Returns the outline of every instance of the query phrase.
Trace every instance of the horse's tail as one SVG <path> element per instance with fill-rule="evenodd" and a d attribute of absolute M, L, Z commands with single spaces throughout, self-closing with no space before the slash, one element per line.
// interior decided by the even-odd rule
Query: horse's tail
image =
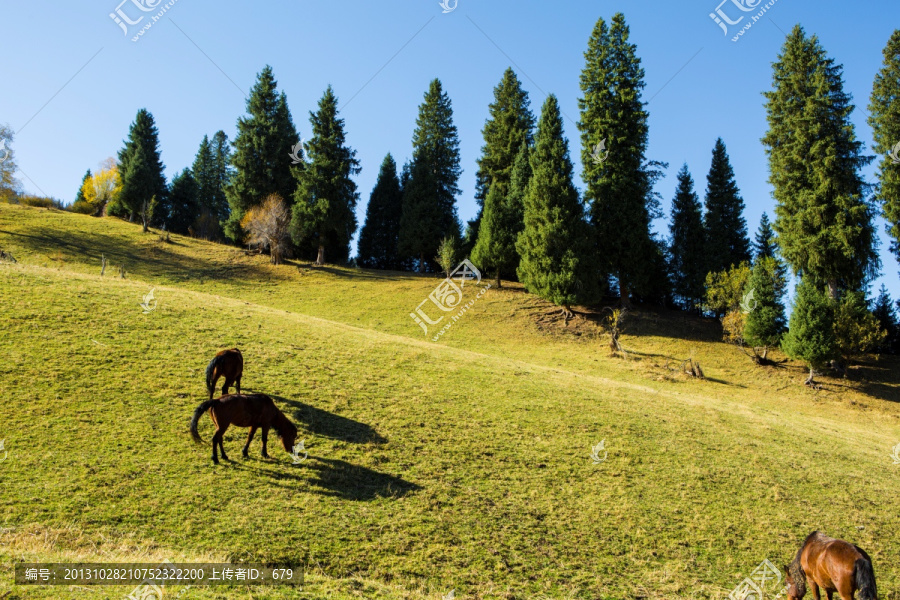
<path fill-rule="evenodd" d="M 194 440 L 199 443 L 204 443 L 198 432 L 198 423 L 200 418 L 212 405 L 219 400 L 207 400 L 200 404 L 195 411 L 190 424 L 190 428 L 191 434 Z"/>
<path fill-rule="evenodd" d="M 854 567 L 856 587 L 859 592 L 859 600 L 876 600 L 877 596 L 876 584 L 871 561 L 866 558 L 860 558 L 855 561 Z"/>
<path fill-rule="evenodd" d="M 222 358 L 221 356 L 217 355 L 210 362 L 207 367 L 206 372 L 206 381 L 207 389 L 210 395 L 212 395 L 214 391 L 213 386 L 213 378 L 216 366 L 218 365 Z"/>

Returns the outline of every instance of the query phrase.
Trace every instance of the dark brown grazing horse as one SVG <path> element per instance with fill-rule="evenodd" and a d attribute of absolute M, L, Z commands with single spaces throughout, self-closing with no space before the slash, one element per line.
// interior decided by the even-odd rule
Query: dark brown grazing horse
<path fill-rule="evenodd" d="M 203 443 L 197 431 L 198 422 L 203 413 L 208 410 L 211 418 L 217 429 L 212 439 L 212 461 L 218 465 L 217 447 L 221 450 L 222 458 L 229 461 L 222 444 L 224 434 L 229 426 L 251 427 L 242 454 L 247 458 L 249 446 L 257 429 L 262 428 L 262 456 L 268 459 L 267 446 L 268 429 L 273 429 L 281 439 L 285 450 L 292 454 L 297 435 L 297 428 L 276 406 L 269 396 L 262 394 L 232 394 L 201 403 L 195 411 L 190 426 L 192 437 L 198 442 Z"/>
<path fill-rule="evenodd" d="M 853 600 L 855 591 L 859 590 L 859 600 L 877 600 L 876 584 L 871 560 L 867 553 L 860 548 L 845 541 L 828 537 L 815 530 L 806 539 L 791 564 L 785 566 L 789 600 L 798 600 L 804 596 L 808 585 L 812 588 L 815 599 L 820 600 L 819 587 L 825 590 L 828 600 L 832 600 L 833 594 L 836 590 L 842 600 Z"/>
<path fill-rule="evenodd" d="M 228 388 L 235 385 L 238 394 L 241 389 L 241 381 L 243 366 L 243 358 L 241 352 L 236 348 L 220 351 L 210 362 L 206 370 L 206 382 L 210 400 L 212 400 L 217 380 L 221 377 L 225 377 L 225 381 L 222 391 L 223 396 L 228 393 Z"/>

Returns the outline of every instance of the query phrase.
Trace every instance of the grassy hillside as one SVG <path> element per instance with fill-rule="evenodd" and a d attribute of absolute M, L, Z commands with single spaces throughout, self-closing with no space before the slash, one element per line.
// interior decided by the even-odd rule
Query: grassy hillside
<path fill-rule="evenodd" d="M 408 316 L 440 280 L 430 277 L 295 264 L 277 267 L 237 249 L 175 236 L 169 244 L 133 224 L 0 203 L 0 245 L 20 262 L 0 265 L 0 433 L 9 455 L 0 465 L 0 598 L 122 598 L 127 588 L 36 589 L 10 586 L 16 561 L 294 560 L 308 565 L 303 598 L 440 598 L 453 589 L 457 598 L 723 598 L 765 558 L 782 565 L 814 528 L 857 543 L 872 556 L 882 598 L 900 598 L 900 469 L 888 455 L 900 439 L 900 364 L 895 358 L 873 357 L 847 380 L 824 379 L 821 391 L 805 389 L 802 364 L 759 368 L 720 341 L 716 323 L 661 311 L 636 312 L 626 323 L 627 360 L 610 356 L 592 315 L 584 312 L 566 328 L 551 307 L 513 286 L 489 290 L 438 343 L 431 342 Z M 239 455 L 247 430 L 230 429 L 224 444 L 234 462 L 212 466 L 208 447 L 193 444 L 186 425 L 204 396 L 203 370 L 216 349 L 238 345 L 245 357 L 244 388 L 269 394 L 299 426 L 310 457 L 298 467 L 274 442 L 265 461 L 257 437 L 246 460 Z M 190 589 L 187 598 L 298 598 L 288 589 Z M 693 355 L 708 376 L 701 382 L 677 373 L 678 362 Z M 605 439 L 608 460 L 594 465 L 590 448 Z M 147 315 L 138 304 L 152 288 L 159 304 Z M 204 415 L 200 433 L 209 441 L 213 426 Z M 100 278 L 100 253 L 111 261 Z"/>

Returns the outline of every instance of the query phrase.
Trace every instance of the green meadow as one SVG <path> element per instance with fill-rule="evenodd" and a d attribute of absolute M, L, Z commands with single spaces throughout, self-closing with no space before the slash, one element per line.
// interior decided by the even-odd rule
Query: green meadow
<path fill-rule="evenodd" d="M 0 598 L 124 598 L 132 587 L 14 586 L 13 569 L 16 562 L 288 561 L 303 566 L 303 589 L 256 586 L 190 588 L 181 598 L 435 599 L 537 599 L 722 599 L 765 559 L 783 566 L 813 529 L 856 543 L 872 556 L 881 599 L 900 599 L 900 468 L 890 456 L 900 439 L 900 359 L 869 355 L 843 379 L 821 378 L 821 389 L 805 388 L 806 367 L 776 354 L 778 366 L 760 368 L 722 339 L 718 322 L 640 306 L 628 315 L 622 340 L 627 356 L 612 355 L 599 324 L 603 313 L 580 308 L 566 326 L 554 307 L 524 292 L 519 284 L 494 285 L 435 343 L 408 316 L 439 282 L 440 278 L 291 262 L 277 267 L 238 248 L 173 235 L 169 242 L 124 221 L 0 203 L 0 247 L 19 261 L 0 263 L 0 434 L 7 456 L 0 464 Z M 217 350 L 236 346 L 245 354 L 243 389 L 269 394 L 300 430 L 309 457 L 299 465 L 270 437 L 270 460 L 261 458 L 259 436 L 241 459 L 246 430 L 231 427 L 224 442 L 232 461 L 213 466 L 209 442 L 214 428 L 206 415 L 199 423 L 205 445 L 194 444 L 187 428 L 194 409 L 205 399 L 204 368 Z M 706 379 L 691 378 L 680 367 L 688 357 L 702 364 Z M 155 308 L 147 313 L 139 305 L 152 289 Z M 603 441 L 605 461 L 591 459 L 592 448 Z M 491 281 L 465 286 L 467 300 Z M 101 254 L 110 262 L 101 277 Z"/>

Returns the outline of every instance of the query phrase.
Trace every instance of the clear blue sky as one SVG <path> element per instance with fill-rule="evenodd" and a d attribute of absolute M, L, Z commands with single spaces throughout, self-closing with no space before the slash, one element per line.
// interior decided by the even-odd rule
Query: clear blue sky
<path fill-rule="evenodd" d="M 390 151 L 401 164 L 409 155 L 417 108 L 430 80 L 439 76 L 451 97 L 461 140 L 463 172 L 458 210 L 462 221 L 473 217 L 475 169 L 492 90 L 508 65 L 517 70 L 538 112 L 546 93 L 556 94 L 567 117 L 566 131 L 576 163 L 580 153 L 577 120 L 578 82 L 588 37 L 597 19 L 623 10 L 645 68 L 650 119 L 649 157 L 670 163 L 666 178 L 657 185 L 668 213 L 679 167 L 686 161 L 702 193 L 714 141 L 719 135 L 725 140 L 747 208 L 748 226 L 754 232 L 762 212 L 774 210 L 765 154 L 760 141 L 766 127 L 762 93 L 771 86 L 771 67 L 786 34 L 796 22 L 819 36 L 828 53 L 845 66 L 845 85 L 859 107 L 853 116 L 859 138 L 871 147 L 871 132 L 864 112 L 885 45 L 894 27 L 900 27 L 900 5 L 894 0 L 870 0 L 860 4 L 834 1 L 780 0 L 735 43 L 730 37 L 749 17 L 725 35 L 709 16 L 720 0 L 685 0 L 681 2 L 458 0 L 458 8 L 444 15 L 438 0 L 240 2 L 233 0 L 178 0 L 135 44 L 130 37 L 148 18 L 125 34 L 109 16 L 121 0 L 88 0 L 56 3 L 0 0 L 0 38 L 3 48 L 0 120 L 17 132 L 14 146 L 25 190 L 72 201 L 85 171 L 118 151 L 138 108 L 147 107 L 157 120 L 167 178 L 191 164 L 202 136 L 222 129 L 233 139 L 236 119 L 245 112 L 245 97 L 262 67 L 269 63 L 286 94 L 300 135 L 309 138 L 308 116 L 327 85 L 332 84 L 342 104 L 350 144 L 361 158 L 359 224 L 382 158 Z M 883 278 L 895 299 L 900 296 L 897 261 L 888 253 L 883 220 L 879 219 Z M 143 14 L 132 2 L 156 5 L 158 0 L 127 0 L 120 10 L 132 20 Z M 742 13 L 728 0 L 721 8 L 733 21 Z"/>

